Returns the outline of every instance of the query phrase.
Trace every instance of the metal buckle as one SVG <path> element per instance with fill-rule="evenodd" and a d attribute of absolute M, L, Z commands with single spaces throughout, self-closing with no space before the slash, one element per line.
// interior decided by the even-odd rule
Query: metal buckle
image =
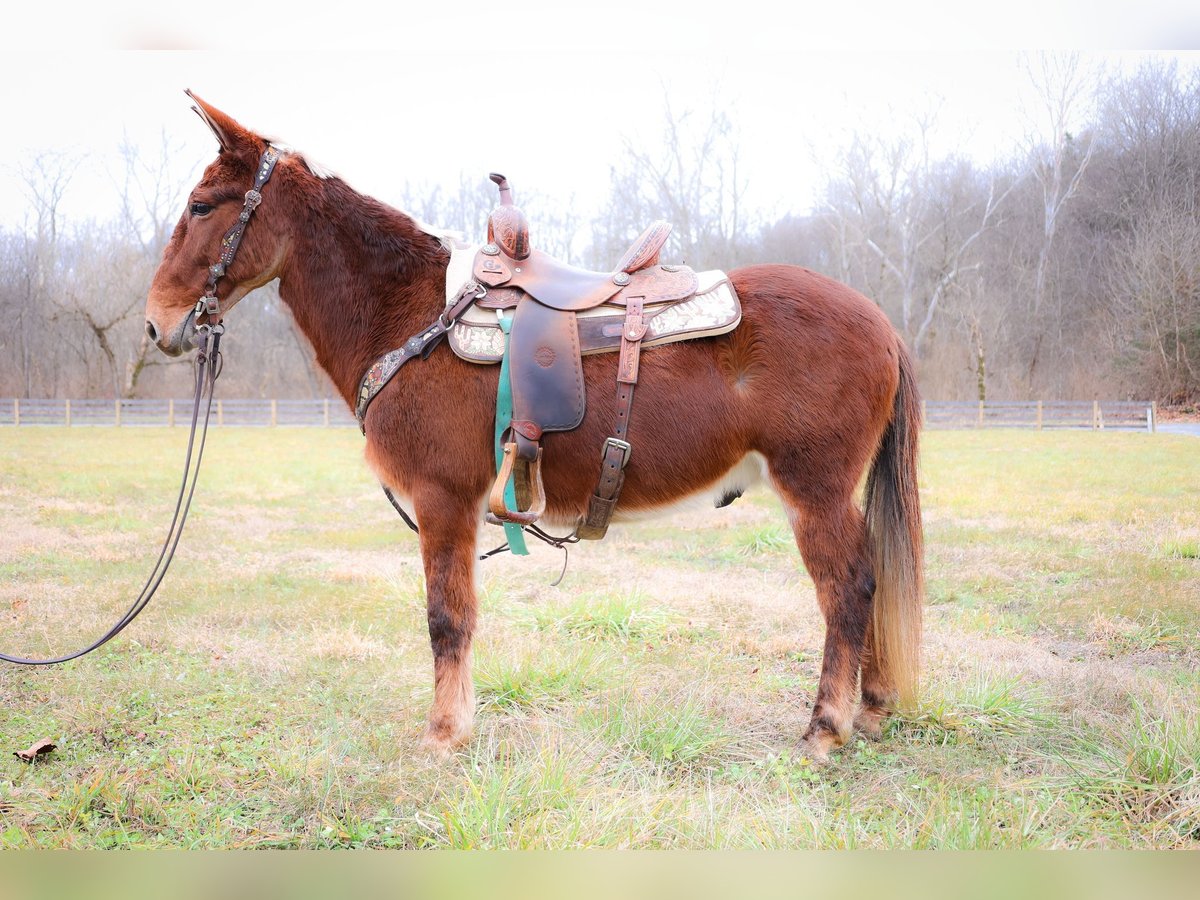
<path fill-rule="evenodd" d="M 474 292 L 473 302 L 477 302 L 487 296 L 487 289 L 483 286 L 476 282 L 467 282 L 453 303 L 440 314 L 438 320 L 445 331 L 449 332 L 470 306 L 464 307 L 459 311 L 454 319 L 449 319 L 448 315 L 452 308 L 462 301 L 469 293 Z"/>
<path fill-rule="evenodd" d="M 602 450 L 602 460 L 607 460 L 609 448 L 614 447 L 622 451 L 622 456 L 620 468 L 623 469 L 627 466 L 632 450 L 631 445 L 626 441 L 613 437 L 607 437 Z"/>

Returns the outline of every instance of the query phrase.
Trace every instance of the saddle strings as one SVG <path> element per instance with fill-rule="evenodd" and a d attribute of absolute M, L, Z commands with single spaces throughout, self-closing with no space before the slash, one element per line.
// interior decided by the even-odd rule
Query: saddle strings
<path fill-rule="evenodd" d="M 171 564 L 188 516 L 202 460 L 210 418 L 214 387 L 223 367 L 219 345 L 224 329 L 219 323 L 214 327 L 200 326 L 201 345 L 193 362 L 195 377 L 194 400 L 183 475 L 171 523 L 156 562 L 138 596 L 113 627 L 86 648 L 64 655 L 43 659 L 24 658 L 0 653 L 0 660 L 26 666 L 59 664 L 78 658 L 97 649 L 118 635 L 142 612 L 156 592 Z M 199 444 L 196 448 L 196 434 L 202 403 L 205 409 Z M 195 447 L 195 465 L 191 463 Z"/>
<path fill-rule="evenodd" d="M 576 532 L 560 537 L 549 534 L 533 523 L 524 527 L 525 532 L 551 546 L 562 550 L 564 554 L 562 570 L 557 578 L 549 585 L 553 587 L 559 585 L 565 576 L 569 560 L 567 545 L 577 543 L 580 539 Z M 420 534 L 419 527 L 401 506 L 390 489 L 385 485 L 381 485 L 386 497 L 408 527 L 415 533 Z M 511 549 L 507 541 L 491 550 L 479 555 L 478 560 L 483 561 Z"/>

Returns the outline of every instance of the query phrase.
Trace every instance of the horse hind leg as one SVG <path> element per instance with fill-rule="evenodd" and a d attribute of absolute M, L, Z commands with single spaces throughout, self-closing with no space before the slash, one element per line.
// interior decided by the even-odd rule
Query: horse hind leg
<path fill-rule="evenodd" d="M 825 760 L 829 751 L 843 745 L 853 731 L 859 673 L 867 630 L 870 621 L 875 584 L 867 548 L 865 523 L 862 515 L 849 500 L 824 508 L 806 505 L 784 492 L 783 496 L 800 553 L 816 588 L 817 600 L 826 624 L 826 634 L 821 673 L 811 719 L 803 738 L 809 753 L 816 760 Z"/>
<path fill-rule="evenodd" d="M 880 664 L 873 628 L 868 626 L 861 663 L 861 706 L 854 720 L 855 728 L 866 737 L 876 741 L 882 737 L 883 724 L 897 704 L 897 692 L 894 680 Z"/>

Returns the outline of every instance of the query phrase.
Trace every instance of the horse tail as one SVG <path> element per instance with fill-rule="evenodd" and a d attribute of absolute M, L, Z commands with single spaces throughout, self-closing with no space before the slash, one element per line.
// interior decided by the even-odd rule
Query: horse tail
<path fill-rule="evenodd" d="M 911 708 L 915 702 L 919 678 L 923 591 L 923 533 L 917 473 L 919 431 L 922 423 L 922 409 L 910 357 L 904 345 L 898 341 L 899 381 L 890 421 L 883 435 L 865 483 L 864 502 L 869 544 L 876 582 L 871 625 L 871 646 L 884 682 L 895 686 L 903 708 Z"/>

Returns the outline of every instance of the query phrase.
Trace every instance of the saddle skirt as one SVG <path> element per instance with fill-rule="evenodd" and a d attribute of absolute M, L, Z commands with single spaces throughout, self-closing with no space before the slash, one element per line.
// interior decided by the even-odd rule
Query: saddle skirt
<path fill-rule="evenodd" d="M 734 330 L 741 321 L 740 302 L 726 274 L 718 269 L 696 273 L 695 293 L 685 299 L 674 296 L 664 301 L 645 304 L 646 332 L 641 346 L 652 347 L 678 341 L 721 335 Z M 512 308 L 506 293 L 519 293 L 513 288 L 489 288 L 489 296 L 496 295 L 496 301 L 485 300 L 470 307 L 457 321 L 447 336 L 453 352 L 462 359 L 479 364 L 498 364 L 504 355 L 505 339 L 497 317 L 497 308 Z M 620 350 L 626 311 L 615 296 L 611 301 L 577 312 L 580 354 L 587 355 Z M 480 247 L 455 244 L 447 271 L 446 294 L 448 306 L 453 302 L 466 282 L 472 279 L 473 265 Z M 673 272 L 673 267 L 663 267 L 664 274 Z"/>

